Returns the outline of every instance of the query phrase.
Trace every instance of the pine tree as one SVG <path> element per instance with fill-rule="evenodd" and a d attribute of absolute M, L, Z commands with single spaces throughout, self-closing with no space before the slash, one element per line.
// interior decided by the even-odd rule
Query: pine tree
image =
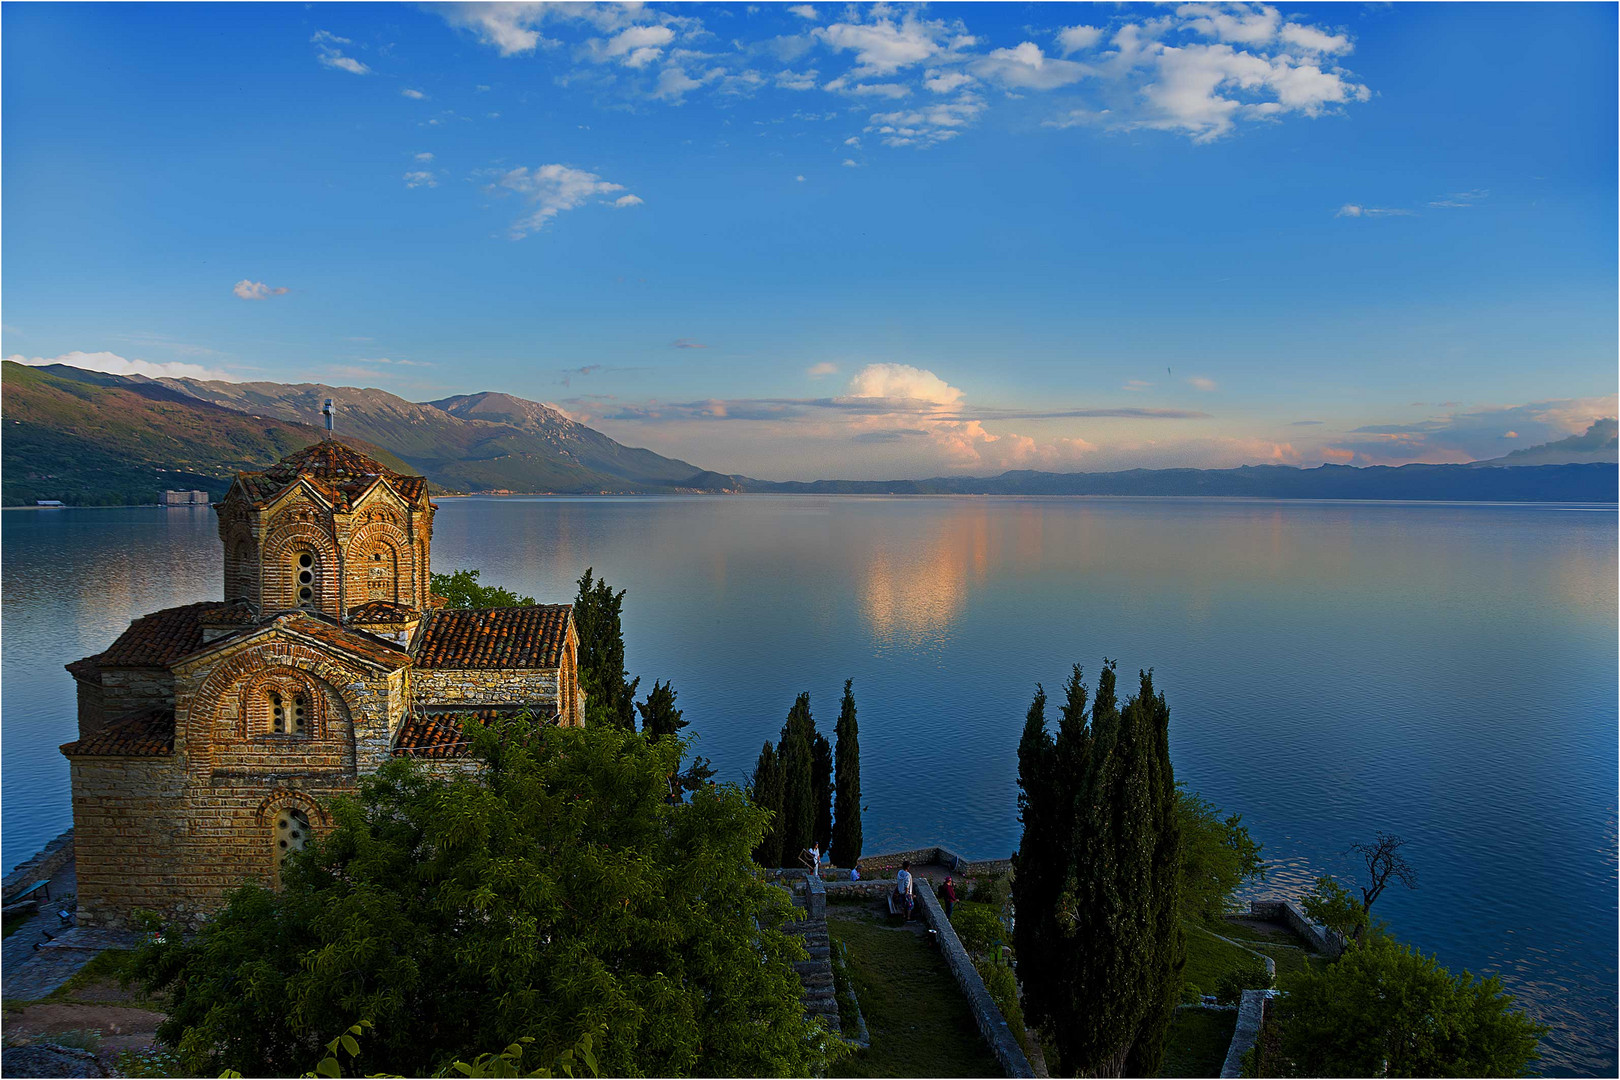
<path fill-rule="evenodd" d="M 773 744 L 767 740 L 764 744 L 750 783 L 750 798 L 757 807 L 771 812 L 772 819 L 754 853 L 754 860 L 758 865 L 768 868 L 780 867 L 783 863 L 783 772 Z"/>
<path fill-rule="evenodd" d="M 859 744 L 855 702 L 852 693 L 852 680 L 846 680 L 840 715 L 835 728 L 836 746 L 835 807 L 831 849 L 839 866 L 854 867 L 860 856 L 863 844 L 861 807 Z"/>
<path fill-rule="evenodd" d="M 629 731 L 634 731 L 636 713 L 634 697 L 639 681 L 626 679 L 621 614 L 625 590 L 613 591 L 603 579 L 592 579 L 593 568 L 588 568 L 578 583 L 579 591 L 572 609 L 579 643 L 577 660 L 580 684 L 586 695 L 586 721 L 588 725 L 605 724 Z"/>
<path fill-rule="evenodd" d="M 777 752 L 783 776 L 783 798 L 782 855 L 784 862 L 797 865 L 797 856 L 813 842 L 816 822 L 813 761 L 814 721 L 811 714 L 808 693 L 802 693 L 796 700 L 783 726 Z"/>
<path fill-rule="evenodd" d="M 1018 972 L 1023 988 L 1026 1019 L 1035 1027 L 1056 1022 L 1060 1018 L 1049 1011 L 1056 1002 L 1054 942 L 1059 939 L 1055 923 L 1057 896 L 1067 863 L 1065 846 L 1054 830 L 1057 793 L 1053 766 L 1054 746 L 1045 721 L 1046 692 L 1038 683 L 1019 745 L 1018 802 L 1023 831 L 1019 848 L 1013 858 L 1012 901 L 1019 916 L 1015 924 L 1015 947 L 1019 957 Z"/>
<path fill-rule="evenodd" d="M 815 819 L 813 835 L 822 852 L 827 852 L 831 846 L 834 787 L 834 763 L 832 746 L 821 732 L 816 732 L 812 742 L 812 787 Z"/>
<path fill-rule="evenodd" d="M 642 719 L 642 731 L 654 739 L 667 735 L 676 734 L 689 723 L 682 718 L 682 710 L 675 707 L 676 694 L 669 683 L 660 684 L 656 681 L 645 701 L 635 705 Z"/>
<path fill-rule="evenodd" d="M 1186 959 L 1185 935 L 1180 918 L 1181 843 L 1176 787 L 1170 758 L 1168 733 L 1169 711 L 1163 695 L 1154 691 L 1151 670 L 1140 672 L 1140 686 L 1136 700 L 1148 738 L 1147 767 L 1147 791 L 1151 816 L 1148 829 L 1153 841 L 1148 870 L 1148 922 L 1151 947 L 1147 957 L 1146 986 L 1160 990 L 1156 998 L 1150 994 L 1144 1004 L 1144 1013 L 1126 1063 L 1127 1076 L 1158 1076 L 1162 1062 L 1164 1043 L 1175 1012 Z"/>

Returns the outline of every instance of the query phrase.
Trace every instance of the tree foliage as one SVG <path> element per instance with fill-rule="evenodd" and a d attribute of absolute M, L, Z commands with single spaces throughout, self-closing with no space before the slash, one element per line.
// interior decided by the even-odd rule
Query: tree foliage
<path fill-rule="evenodd" d="M 761 866 L 769 868 L 782 866 L 784 861 L 783 821 L 784 777 L 774 745 L 768 739 L 764 744 L 749 784 L 750 797 L 755 806 L 769 814 L 768 823 L 753 851 L 754 860 Z"/>
<path fill-rule="evenodd" d="M 1252 839 L 1239 814 L 1223 817 L 1212 802 L 1178 783 L 1176 790 L 1176 812 L 1181 835 L 1181 912 L 1183 918 L 1200 921 L 1217 918 L 1227 911 L 1237 890 L 1250 879 L 1264 879 L 1265 869 L 1261 858 L 1262 846 Z"/>
<path fill-rule="evenodd" d="M 1375 1077 L 1500 1077 L 1524 1075 L 1538 1055 L 1537 1045 L 1548 1028 L 1519 1012 L 1497 978 L 1477 979 L 1466 971 L 1456 977 L 1434 959 L 1377 932 L 1330 964 L 1313 964 L 1284 978 L 1274 1017 L 1281 1060 L 1266 1062 L 1280 1071 L 1267 1075 Z"/>
<path fill-rule="evenodd" d="M 852 691 L 852 680 L 846 680 L 839 718 L 835 727 L 836 752 L 834 785 L 835 795 L 835 810 L 833 820 L 831 850 L 839 866 L 854 867 L 862 854 L 863 840 L 858 726 L 855 702 Z"/>
<path fill-rule="evenodd" d="M 668 735 L 675 735 L 689 723 L 682 718 L 682 711 L 675 706 L 676 695 L 670 683 L 655 682 L 645 701 L 637 703 L 636 707 L 641 717 L 643 733 L 654 739 Z"/>
<path fill-rule="evenodd" d="M 625 730 L 634 730 L 636 711 L 634 699 L 639 680 L 627 679 L 622 623 L 622 606 L 625 590 L 614 592 L 602 578 L 592 579 L 593 568 L 588 568 L 579 580 L 573 612 L 579 642 L 578 663 L 580 685 L 586 694 L 586 726 L 608 725 Z"/>
<path fill-rule="evenodd" d="M 818 730 L 813 737 L 811 747 L 811 780 L 814 823 L 812 834 L 821 852 L 826 853 L 831 846 L 832 834 L 834 787 L 834 758 L 832 744 Z"/>
<path fill-rule="evenodd" d="M 1105 662 L 1089 711 L 1087 687 L 1077 664 L 1067 684 L 1055 740 L 1046 732 L 1044 691 L 1037 687 L 1020 744 L 1020 807 L 1026 830 L 1016 861 L 1013 888 L 1018 913 L 1017 944 L 1029 1014 L 1052 1033 L 1063 1072 L 1069 1075 L 1156 1075 L 1179 987 L 1186 949 L 1179 918 L 1180 837 L 1175 784 L 1168 751 L 1168 707 L 1144 670 L 1137 693 L 1119 708 L 1113 663 Z"/>
<path fill-rule="evenodd" d="M 177 1048 L 190 1074 L 292 1075 L 316 1060 L 335 1017 L 364 1017 L 377 1025 L 362 1054 L 365 1070 L 421 1075 L 480 1051 L 532 1038 L 537 1061 L 556 1061 L 586 1033 L 600 1032 L 593 1053 L 606 1075 L 806 1075 L 825 1066 L 828 1045 L 804 1017 L 793 963 L 803 948 L 777 928 L 791 915 L 786 894 L 762 881 L 748 859 L 768 820 L 735 786 L 708 785 L 682 804 L 668 801 L 668 776 L 678 769 L 684 744 L 677 736 L 655 740 L 611 727 L 561 728 L 517 720 L 468 730 L 482 771 L 478 778 L 442 780 L 399 758 L 363 780 L 359 798 L 334 801 L 332 834 L 285 865 L 281 893 L 247 885 L 189 942 L 174 933 L 142 950 L 135 963 L 150 988 L 168 993 L 172 1004 L 159 1036 Z"/>
<path fill-rule="evenodd" d="M 808 693 L 801 693 L 790 710 L 781 732 L 777 752 L 783 778 L 782 840 L 784 864 L 796 864 L 797 856 L 813 843 L 817 816 L 815 774 L 813 757 L 816 732 Z"/>
<path fill-rule="evenodd" d="M 432 593 L 444 597 L 448 608 L 473 609 L 534 605 L 537 601 L 532 597 L 522 596 L 502 587 L 479 584 L 480 571 L 476 569 L 457 570 L 449 574 L 435 573 L 430 575 Z"/>
<path fill-rule="evenodd" d="M 1302 899 L 1302 908 L 1308 919 L 1355 941 L 1360 941 L 1370 924 L 1369 914 L 1356 897 L 1340 883 L 1331 877 L 1319 877 L 1312 892 Z"/>

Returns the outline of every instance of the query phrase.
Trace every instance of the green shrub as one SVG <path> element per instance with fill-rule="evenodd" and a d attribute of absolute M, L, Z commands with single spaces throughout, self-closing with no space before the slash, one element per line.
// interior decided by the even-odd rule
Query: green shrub
<path fill-rule="evenodd" d="M 125 1077 L 140 1078 L 160 1078 L 179 1077 L 185 1075 L 177 1051 L 166 1049 L 155 1044 L 140 1050 L 124 1050 L 119 1053 L 116 1064 L 118 1074 Z"/>
<path fill-rule="evenodd" d="M 985 959 L 977 959 L 975 966 L 984 982 L 987 990 L 1011 1029 L 1014 1036 L 1027 1055 L 1030 1051 L 1025 1023 L 1018 992 L 1017 980 L 1011 968 Z"/>
<path fill-rule="evenodd" d="M 1227 971 L 1217 980 L 1215 994 L 1218 1002 L 1222 1004 L 1238 1004 L 1244 990 L 1263 990 L 1272 988 L 1273 979 L 1260 957 L 1249 957 L 1246 962 Z"/>
<path fill-rule="evenodd" d="M 976 902 L 959 902 L 951 917 L 951 923 L 967 951 L 974 955 L 989 954 L 999 949 L 1006 939 L 1006 931 L 1000 919 L 998 909 Z"/>
<path fill-rule="evenodd" d="M 1008 878 L 1004 875 L 974 878 L 966 899 L 972 902 L 987 904 L 999 910 L 1004 906 L 1010 892 Z"/>

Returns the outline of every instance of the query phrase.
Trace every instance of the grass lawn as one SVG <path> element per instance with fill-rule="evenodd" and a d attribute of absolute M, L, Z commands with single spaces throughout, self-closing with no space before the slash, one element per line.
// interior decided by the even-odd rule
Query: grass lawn
<path fill-rule="evenodd" d="M 1213 994 L 1222 975 L 1231 970 L 1245 966 L 1254 960 L 1248 953 L 1239 947 L 1218 939 L 1199 927 L 1189 924 L 1186 928 L 1186 965 L 1184 971 L 1184 985 L 1183 1000 L 1196 1000 L 1199 994 Z"/>
<path fill-rule="evenodd" d="M 871 1039 L 871 1049 L 836 1063 L 831 1075 L 843 1077 L 981 1077 L 1001 1075 L 1001 1068 L 981 1037 L 966 1001 L 942 958 L 921 935 L 901 927 L 891 927 L 868 913 L 869 905 L 829 905 L 829 936 L 847 946 L 849 975 L 855 986 Z"/>
<path fill-rule="evenodd" d="M 1160 1077 L 1218 1077 L 1229 1047 L 1236 1023 L 1236 1012 L 1217 1012 L 1198 1009 L 1182 1009 L 1177 1012 L 1168 1034 Z"/>

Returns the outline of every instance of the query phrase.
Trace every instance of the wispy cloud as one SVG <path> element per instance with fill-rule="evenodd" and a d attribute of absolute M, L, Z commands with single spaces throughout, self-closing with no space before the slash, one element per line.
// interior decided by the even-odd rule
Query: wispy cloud
<path fill-rule="evenodd" d="M 711 347 L 701 342 L 687 338 L 679 338 L 671 343 L 671 347 L 679 349 L 705 349 Z"/>
<path fill-rule="evenodd" d="M 273 297 L 287 294 L 290 290 L 286 287 L 271 287 L 262 282 L 257 282 L 247 279 L 243 279 L 235 284 L 232 291 L 238 297 L 244 300 L 263 300 Z"/>
<path fill-rule="evenodd" d="M 1484 189 L 1466 191 L 1453 193 L 1436 200 L 1430 201 L 1427 205 L 1433 208 L 1446 209 L 1472 208 L 1489 196 L 1489 191 Z"/>
<path fill-rule="evenodd" d="M 1213 380 L 1209 378 L 1200 376 L 1194 376 L 1187 379 L 1188 384 L 1201 391 L 1208 392 L 1214 392 L 1217 388 L 1217 383 Z"/>
<path fill-rule="evenodd" d="M 811 366 L 806 370 L 806 374 L 812 378 L 819 378 L 837 374 L 839 369 L 837 364 L 830 362 L 821 362 Z"/>
<path fill-rule="evenodd" d="M 424 92 L 411 88 L 405 88 L 401 90 L 402 96 L 414 100 L 424 100 L 428 97 Z"/>
<path fill-rule="evenodd" d="M 1407 209 L 1370 207 L 1358 204 L 1344 204 L 1335 212 L 1334 216 L 1344 218 L 1374 218 L 1398 216 L 1412 216 L 1415 212 Z"/>
<path fill-rule="evenodd" d="M 418 170 L 406 172 L 403 178 L 408 188 L 428 187 L 437 187 L 437 181 L 433 174 L 427 171 Z"/>
<path fill-rule="evenodd" d="M 521 167 L 503 172 L 491 187 L 518 193 L 528 199 L 536 208 L 530 213 L 512 224 L 511 233 L 512 239 L 520 239 L 541 230 L 562 212 L 575 209 L 598 197 L 624 191 L 623 185 L 605 180 L 596 174 L 563 164 L 546 164 L 533 169 Z M 611 205 L 630 206 L 620 197 L 609 201 Z"/>
<path fill-rule="evenodd" d="M 239 381 L 239 377 L 227 372 L 182 362 L 151 362 L 136 358 L 130 359 L 108 351 L 89 352 L 72 351 L 53 358 L 29 357 L 14 355 L 5 358 L 11 361 L 30 366 L 61 365 L 109 374 L 153 378 L 189 378 L 218 381 Z"/>
<path fill-rule="evenodd" d="M 324 30 L 318 30 L 310 39 L 316 47 L 318 61 L 324 66 L 358 75 L 368 74 L 371 70 L 365 63 L 344 54 L 341 47 L 352 44 L 350 39 L 341 37 Z"/>

